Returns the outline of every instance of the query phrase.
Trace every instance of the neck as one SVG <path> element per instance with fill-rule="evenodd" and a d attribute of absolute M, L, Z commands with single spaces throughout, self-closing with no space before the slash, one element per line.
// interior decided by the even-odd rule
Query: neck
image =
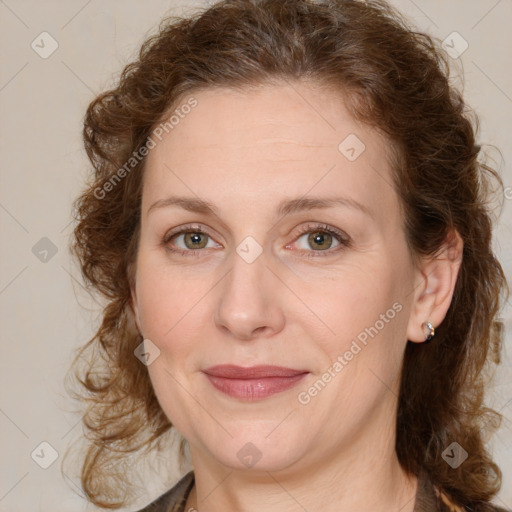
<path fill-rule="evenodd" d="M 355 472 L 333 475 L 320 475 L 318 471 L 310 474 L 300 482 L 281 479 L 274 473 L 268 473 L 266 478 L 246 478 L 234 470 L 212 480 L 208 475 L 196 475 L 195 484 L 188 498 L 185 511 L 216 512 L 231 510 L 278 512 L 318 510 L 318 504 L 322 503 L 322 510 L 326 512 L 358 512 L 362 510 L 371 510 L 375 512 L 386 512 L 390 511 L 413 512 L 417 487 L 417 479 L 406 475 L 401 469 L 397 462 L 383 467 L 377 472 L 375 467 L 365 473 Z"/>
<path fill-rule="evenodd" d="M 380 421 L 373 421 L 341 446 L 328 448 L 314 460 L 296 462 L 284 470 L 276 471 L 241 471 L 220 465 L 204 453 L 191 446 L 191 454 L 195 477 L 195 484 L 188 498 L 185 511 L 216 512 L 231 510 L 278 512 L 319 510 L 319 502 L 323 512 L 359 512 L 364 509 L 379 512 L 397 511 L 404 512 L 413 512 L 417 490 L 417 478 L 408 476 L 399 465 L 395 450 L 394 422 L 388 421 L 385 429 Z"/>

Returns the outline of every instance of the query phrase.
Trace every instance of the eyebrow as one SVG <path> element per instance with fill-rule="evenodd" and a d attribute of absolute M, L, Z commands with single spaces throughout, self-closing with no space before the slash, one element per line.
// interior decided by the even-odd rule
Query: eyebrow
<path fill-rule="evenodd" d="M 351 208 L 359 211 L 373 218 L 374 214 L 368 207 L 350 198 L 342 197 L 302 197 L 281 202 L 276 209 L 277 216 L 285 216 L 302 211 L 306 211 L 314 209 L 323 209 L 342 206 Z M 217 207 L 210 202 L 199 198 L 180 196 L 171 196 L 167 198 L 158 200 L 149 207 L 147 213 L 149 213 L 154 210 L 173 206 L 177 206 L 194 213 L 209 215 L 219 216 L 219 211 Z"/>

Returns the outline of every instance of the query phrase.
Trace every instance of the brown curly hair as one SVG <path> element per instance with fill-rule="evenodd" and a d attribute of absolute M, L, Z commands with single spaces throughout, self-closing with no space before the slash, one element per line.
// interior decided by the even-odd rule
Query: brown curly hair
<path fill-rule="evenodd" d="M 86 151 L 94 170 L 87 187 L 75 202 L 77 221 L 71 248 L 80 265 L 86 285 L 106 299 L 101 325 L 90 341 L 80 349 L 73 367 L 81 385 L 79 393 L 88 404 L 84 417 L 88 445 L 81 472 L 82 486 L 89 500 L 102 508 L 118 508 L 125 503 L 127 486 L 119 469 L 132 454 L 161 448 L 159 443 L 172 426 L 156 399 L 146 368 L 132 353 L 142 339 L 135 326 L 130 294 L 138 245 L 141 196 L 145 158 L 140 156 L 156 124 L 194 93 L 207 88 L 222 86 L 242 89 L 279 80 L 308 80 L 333 87 L 344 94 L 353 117 L 384 133 L 393 144 L 395 185 L 401 201 L 407 241 L 413 257 L 436 254 L 451 229 L 458 231 L 464 243 L 463 259 L 450 308 L 432 344 L 408 343 L 403 364 L 397 423 L 396 451 L 403 469 L 414 475 L 425 469 L 434 484 L 457 504 L 484 512 L 501 486 L 501 472 L 485 448 L 485 434 L 498 427 L 502 416 L 484 405 L 484 391 L 489 361 L 498 365 L 504 331 L 496 317 L 509 292 L 504 273 L 491 248 L 492 221 L 491 192 L 504 188 L 497 172 L 480 157 L 480 147 L 475 141 L 479 118 L 464 103 L 461 92 L 450 85 L 450 61 L 436 40 L 411 28 L 401 14 L 382 0 L 365 2 L 354 0 L 224 0 L 187 18 L 165 18 L 157 34 L 144 41 L 138 59 L 125 67 L 115 88 L 97 96 L 87 109 L 83 133 Z M 468 451 L 468 460 L 453 470 L 440 455 L 454 439 Z"/>

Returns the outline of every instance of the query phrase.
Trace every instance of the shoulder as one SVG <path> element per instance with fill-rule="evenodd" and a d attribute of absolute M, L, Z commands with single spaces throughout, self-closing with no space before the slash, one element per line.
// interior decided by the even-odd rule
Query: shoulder
<path fill-rule="evenodd" d="M 194 474 L 192 470 L 180 479 L 176 485 L 149 504 L 136 512 L 184 512 L 185 503 L 192 488 L 194 483 Z"/>
<path fill-rule="evenodd" d="M 512 511 L 505 509 L 491 503 L 483 503 L 478 505 L 465 507 L 457 504 L 451 500 L 447 493 L 441 490 L 435 485 L 432 482 L 426 471 L 421 471 L 418 477 L 418 488 L 415 505 L 414 512 L 512 512 Z"/>
<path fill-rule="evenodd" d="M 438 501 L 438 510 L 442 512 L 512 512 L 512 511 L 503 508 L 498 506 L 491 503 L 486 503 L 476 508 L 470 507 L 464 507 L 456 505 L 447 497 L 447 495 L 435 489 L 435 493 Z"/>

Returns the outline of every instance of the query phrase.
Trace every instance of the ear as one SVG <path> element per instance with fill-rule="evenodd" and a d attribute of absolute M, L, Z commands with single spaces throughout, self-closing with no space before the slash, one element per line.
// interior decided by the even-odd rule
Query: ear
<path fill-rule="evenodd" d="M 433 257 L 422 259 L 416 273 L 414 297 L 407 332 L 408 341 L 417 342 L 424 342 L 428 333 L 425 326 L 425 322 L 430 321 L 434 327 L 438 327 L 444 319 L 451 303 L 462 259 L 463 243 L 462 239 L 456 230 L 451 230 L 447 236 L 443 245 L 439 252 Z"/>

